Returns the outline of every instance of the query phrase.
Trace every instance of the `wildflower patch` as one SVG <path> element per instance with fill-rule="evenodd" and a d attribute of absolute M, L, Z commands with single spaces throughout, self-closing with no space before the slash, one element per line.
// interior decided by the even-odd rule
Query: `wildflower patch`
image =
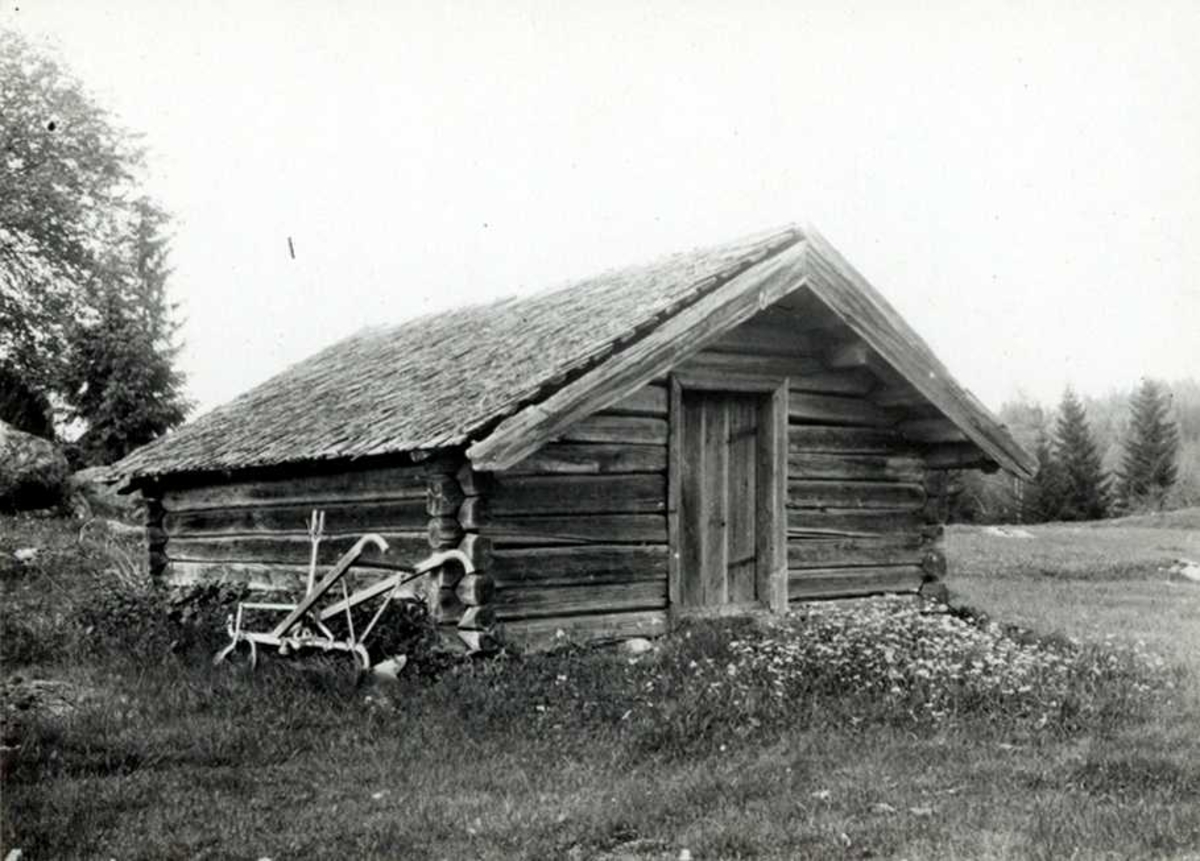
<path fill-rule="evenodd" d="M 643 724 L 659 744 L 699 741 L 720 730 L 736 736 L 760 730 L 826 722 L 849 726 L 886 723 L 917 729 L 940 729 L 965 721 L 1027 732 L 1069 733 L 1146 714 L 1169 696 L 1177 682 L 1163 660 L 1140 646 L 1121 647 L 1113 643 L 1090 645 L 1059 637 L 1044 637 L 976 615 L 895 595 L 844 603 L 812 603 L 782 616 L 752 621 L 698 623 L 665 643 L 659 660 L 645 666 L 638 704 Z"/>

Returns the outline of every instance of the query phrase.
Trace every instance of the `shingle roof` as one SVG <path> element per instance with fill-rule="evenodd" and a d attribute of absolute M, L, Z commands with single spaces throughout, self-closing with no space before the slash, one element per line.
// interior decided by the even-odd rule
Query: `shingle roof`
<path fill-rule="evenodd" d="M 873 287 L 814 230 L 789 226 L 713 247 L 667 256 L 649 264 L 619 269 L 533 295 L 429 315 L 394 326 L 366 329 L 291 367 L 229 403 L 129 455 L 115 468 L 133 480 L 171 473 L 208 472 L 437 450 L 475 444 L 470 451 L 506 446 L 517 433 L 523 446 L 539 445 L 572 414 L 563 404 L 588 401 L 614 366 L 641 354 L 643 346 L 667 337 L 672 328 L 691 332 L 690 324 L 731 300 L 754 299 L 755 282 L 781 268 L 790 291 L 804 285 L 972 441 L 990 460 L 1020 475 L 1030 475 L 1034 463 L 990 412 L 955 381 L 924 342 Z M 671 367 L 671 356 L 661 350 L 639 364 L 622 384 L 637 385 Z M 762 305 L 742 308 L 743 317 Z"/>
<path fill-rule="evenodd" d="M 461 445 L 562 382 L 597 364 L 619 347 L 739 273 L 801 240 L 801 230 L 790 226 L 713 247 L 666 256 L 650 264 L 617 269 L 579 282 L 527 296 L 425 316 L 395 326 L 366 329 L 292 366 L 244 394 L 129 455 L 118 467 L 128 476 L 143 477 L 169 473 L 215 471 L 436 449 Z"/>

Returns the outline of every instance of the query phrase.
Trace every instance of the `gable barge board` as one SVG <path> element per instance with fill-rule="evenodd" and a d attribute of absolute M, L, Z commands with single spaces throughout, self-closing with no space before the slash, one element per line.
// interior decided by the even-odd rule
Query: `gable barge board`
<path fill-rule="evenodd" d="M 555 438 L 587 416 L 623 398 L 734 327 L 803 286 L 806 243 L 798 236 L 796 242 L 712 290 L 636 341 L 600 363 L 541 402 L 524 409 L 500 423 L 488 437 L 468 448 L 468 455 L 479 470 L 501 470 L 529 455 L 547 440 Z"/>

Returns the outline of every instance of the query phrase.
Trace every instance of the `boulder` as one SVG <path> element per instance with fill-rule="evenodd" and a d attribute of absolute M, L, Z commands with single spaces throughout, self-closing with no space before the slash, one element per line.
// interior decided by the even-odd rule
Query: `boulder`
<path fill-rule="evenodd" d="M 1200 563 L 1195 562 L 1187 559 L 1177 559 L 1175 563 L 1167 569 L 1168 574 L 1175 575 L 1182 579 L 1196 583 L 1200 583 Z"/>
<path fill-rule="evenodd" d="M 65 498 L 67 481 L 70 470 L 67 460 L 59 448 L 50 441 L 17 430 L 0 419 L 0 510 L 31 510 L 59 505 Z"/>
<path fill-rule="evenodd" d="M 653 650 L 654 646 L 652 642 L 648 639 L 635 637 L 622 641 L 619 647 L 625 654 L 637 656 L 641 655 Z"/>
<path fill-rule="evenodd" d="M 138 509 L 141 498 L 139 493 L 121 494 L 117 490 L 123 485 L 123 476 L 108 467 L 97 466 L 83 469 L 72 474 L 69 479 L 69 490 L 72 508 L 81 518 L 97 517 L 105 519 L 140 524 Z"/>
<path fill-rule="evenodd" d="M 400 674 L 408 663 L 408 657 L 404 654 L 385 660 L 377 664 L 372 667 L 372 674 L 375 680 L 387 682 L 397 682 Z"/>

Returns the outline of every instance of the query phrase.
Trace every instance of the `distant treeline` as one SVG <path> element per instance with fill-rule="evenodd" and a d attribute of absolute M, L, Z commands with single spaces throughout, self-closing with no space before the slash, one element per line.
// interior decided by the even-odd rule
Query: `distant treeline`
<path fill-rule="evenodd" d="M 1030 482 L 1002 473 L 958 472 L 953 477 L 951 519 L 957 522 L 1035 522 L 1096 519 L 1140 512 L 1200 506 L 1200 381 L 1189 378 L 1166 383 L 1145 379 L 1135 388 L 1115 391 L 1103 397 L 1078 397 L 1068 389 L 1060 403 L 1050 408 L 1024 395 L 1004 404 L 998 414 L 1018 441 L 1038 458 L 1038 476 Z"/>

